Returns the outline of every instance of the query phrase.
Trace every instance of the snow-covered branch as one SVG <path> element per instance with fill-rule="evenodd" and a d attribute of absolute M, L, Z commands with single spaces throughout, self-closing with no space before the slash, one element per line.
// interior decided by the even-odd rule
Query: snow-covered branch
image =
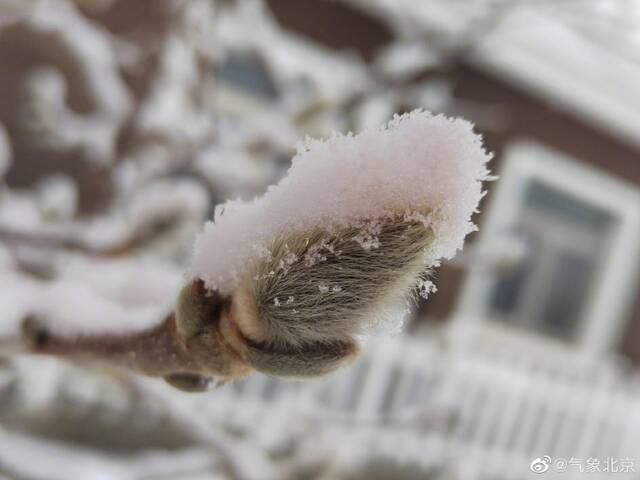
<path fill-rule="evenodd" d="M 159 271 L 145 270 L 140 263 L 130 263 L 131 270 L 114 284 L 112 272 L 124 273 L 125 264 L 89 262 L 91 273 L 73 274 L 54 283 L 13 272 L 6 279 L 14 284 L 13 310 L 4 316 L 12 319 L 25 346 L 30 352 L 101 361 L 153 376 L 161 376 L 174 385 L 187 390 L 206 389 L 212 377 L 226 382 L 254 369 L 274 375 L 303 377 L 322 375 L 352 359 L 359 347 L 356 339 L 373 320 L 384 321 L 397 316 L 413 287 L 420 282 L 425 295 L 433 287 L 422 276 L 443 258 L 450 258 L 462 245 L 465 236 L 475 228 L 470 219 L 483 195 L 482 182 L 489 178 L 486 163 L 490 158 L 469 123 L 417 111 L 393 120 L 384 128 L 347 136 L 335 135 L 324 142 L 309 140 L 301 146 L 288 175 L 262 197 L 249 202 L 231 202 L 218 207 L 215 217 L 197 240 L 190 278 L 178 296 L 175 313 L 171 312 L 177 288 L 172 270 L 163 282 Z M 198 199 L 179 195 L 174 183 L 170 195 L 159 187 L 146 193 L 133 209 L 134 239 L 145 220 L 188 206 L 200 205 Z M 2 236 L 8 244 L 27 243 L 29 236 L 4 231 Z M 50 240 L 54 247 L 83 245 Z M 83 253 L 96 253 L 85 247 Z"/>

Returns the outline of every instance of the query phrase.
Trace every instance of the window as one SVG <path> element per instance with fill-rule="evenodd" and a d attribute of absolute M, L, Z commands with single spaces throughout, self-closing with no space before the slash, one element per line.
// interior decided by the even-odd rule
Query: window
<path fill-rule="evenodd" d="M 515 332 L 522 331 L 599 351 L 613 349 L 623 329 L 630 305 L 635 294 L 640 241 L 640 194 L 637 189 L 600 171 L 537 145 L 519 144 L 509 149 L 505 156 L 505 164 L 484 223 L 480 240 L 485 246 L 477 251 L 487 251 L 486 246 L 502 238 L 512 238 L 524 246 L 522 258 L 508 267 L 470 272 L 463 290 L 459 316 L 469 319 L 478 319 L 508 328 Z"/>
<path fill-rule="evenodd" d="M 601 267 L 602 258 L 600 253 L 608 248 L 615 220 L 611 214 L 537 181 L 531 181 L 526 184 L 519 214 L 512 222 L 509 234 L 520 239 L 526 247 L 526 258 L 505 272 L 498 272 L 493 279 L 488 301 L 489 313 L 498 320 L 536 330 L 564 340 L 574 340 L 588 297 L 597 284 L 596 276 Z"/>

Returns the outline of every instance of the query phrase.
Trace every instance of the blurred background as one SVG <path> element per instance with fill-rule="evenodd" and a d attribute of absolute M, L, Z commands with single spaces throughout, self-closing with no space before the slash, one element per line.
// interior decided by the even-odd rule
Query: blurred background
<path fill-rule="evenodd" d="M 420 108 L 470 119 L 495 155 L 491 168 L 501 179 L 491 184 L 464 252 L 435 273 L 438 292 L 418 304 L 401 335 L 370 339 L 357 363 L 327 379 L 304 383 L 280 381 L 258 374 L 206 394 L 188 395 L 157 381 L 46 358 L 0 356 L 0 477 L 20 480 L 131 479 L 520 479 L 542 475 L 563 478 L 640 478 L 640 245 L 640 1 L 623 0 L 0 0 L 0 334 L 14 311 L 21 281 L 80 282 L 120 305 L 138 305 L 148 295 L 145 288 L 162 284 L 170 300 L 183 278 L 194 237 L 217 204 L 231 198 L 253 198 L 285 174 L 298 139 L 379 126 L 395 113 Z"/>

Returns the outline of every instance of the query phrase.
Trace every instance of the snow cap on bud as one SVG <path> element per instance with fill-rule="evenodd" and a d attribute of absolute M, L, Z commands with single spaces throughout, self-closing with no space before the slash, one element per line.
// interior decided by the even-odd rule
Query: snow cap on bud
<path fill-rule="evenodd" d="M 483 194 L 482 182 L 490 178 L 486 165 L 490 157 L 469 122 L 419 111 L 396 117 L 381 129 L 366 131 L 358 135 L 336 135 L 325 141 L 309 140 L 300 146 L 286 177 L 260 197 L 249 202 L 233 201 L 217 207 L 213 222 L 208 223 L 196 243 L 191 275 L 204 281 L 208 289 L 233 298 L 233 318 L 247 339 L 247 358 L 266 373 L 301 376 L 320 374 L 338 366 L 342 360 L 352 358 L 357 350 L 354 338 L 367 326 L 399 315 L 389 315 L 417 282 L 431 285 L 422 274 L 441 259 L 452 257 L 462 246 L 465 236 L 476 228 L 470 220 Z"/>

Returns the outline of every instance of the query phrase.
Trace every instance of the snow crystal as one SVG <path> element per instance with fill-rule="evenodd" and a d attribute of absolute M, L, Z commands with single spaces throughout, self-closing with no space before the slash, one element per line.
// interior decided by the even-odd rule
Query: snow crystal
<path fill-rule="evenodd" d="M 323 262 L 327 260 L 326 253 L 332 253 L 339 256 L 340 252 L 336 252 L 334 248 L 326 239 L 322 239 L 317 243 L 310 245 L 308 250 L 304 257 L 305 266 L 310 267 L 320 262 Z"/>
<path fill-rule="evenodd" d="M 417 287 L 419 295 L 423 298 L 427 299 L 430 294 L 437 292 L 437 288 L 435 284 L 430 280 L 420 279 L 417 283 Z"/>
<path fill-rule="evenodd" d="M 287 252 L 283 259 L 280 262 L 278 266 L 278 270 L 285 274 L 289 271 L 290 267 L 297 261 L 297 257 L 294 253 L 290 252 L 288 246 L 285 245 L 285 249 Z"/>
<path fill-rule="evenodd" d="M 285 232 L 302 231 L 322 225 L 329 230 L 364 224 L 375 225 L 375 220 L 399 213 L 423 222 L 434 231 L 435 241 L 424 261 L 428 264 L 451 257 L 462 247 L 465 236 L 476 229 L 470 219 L 483 195 L 482 182 L 490 177 L 486 165 L 491 156 L 483 148 L 480 136 L 473 132 L 473 124 L 461 119 L 453 119 L 419 110 L 395 118 L 381 129 L 366 130 L 358 135 L 335 135 L 327 140 L 308 140 L 300 145 L 286 177 L 260 197 L 248 202 L 230 201 L 216 208 L 213 221 L 208 222 L 196 242 L 191 274 L 204 280 L 208 288 L 231 294 L 248 262 L 269 245 L 270 240 Z M 362 238 L 363 246 L 375 248 L 375 230 L 364 228 Z M 322 260 L 321 252 L 317 251 L 310 262 Z"/>
<path fill-rule="evenodd" d="M 342 287 L 335 285 L 331 287 L 330 287 L 323 283 L 320 283 L 318 286 L 320 293 L 326 293 L 330 292 L 334 293 L 338 293 L 342 291 Z"/>

